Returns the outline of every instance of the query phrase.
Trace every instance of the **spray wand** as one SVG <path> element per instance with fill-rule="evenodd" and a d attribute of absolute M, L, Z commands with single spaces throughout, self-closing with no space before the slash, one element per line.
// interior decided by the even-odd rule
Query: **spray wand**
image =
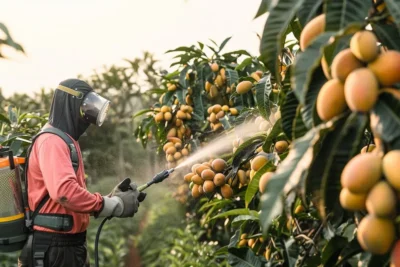
<path fill-rule="evenodd" d="M 166 179 L 166 178 L 176 169 L 172 168 L 168 170 L 163 170 L 163 171 L 155 175 L 151 181 L 146 183 L 146 184 L 140 186 L 136 189 L 140 192 L 144 191 L 144 190 L 152 185 L 152 184 L 159 183 Z"/>
<path fill-rule="evenodd" d="M 172 168 L 168 170 L 164 170 L 154 176 L 151 181 L 148 182 L 138 187 L 137 190 L 140 192 L 142 192 L 153 184 L 162 182 L 163 181 L 176 169 Z M 98 256 L 98 244 L 101 231 L 103 226 L 106 221 L 111 219 L 112 217 L 108 217 L 104 218 L 100 225 L 96 234 L 95 245 L 95 267 L 99 267 Z M 130 180 L 131 179 L 127 178 L 119 185 L 119 189 L 122 191 L 133 190 L 130 186 Z"/>

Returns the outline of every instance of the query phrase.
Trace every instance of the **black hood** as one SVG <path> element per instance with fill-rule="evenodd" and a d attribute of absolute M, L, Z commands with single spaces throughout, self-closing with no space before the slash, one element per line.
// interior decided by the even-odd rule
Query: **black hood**
<path fill-rule="evenodd" d="M 63 131 L 68 134 L 76 140 L 86 131 L 90 124 L 83 119 L 80 114 L 80 108 L 84 98 L 79 99 L 76 97 L 61 90 L 56 89 L 54 95 L 50 111 L 49 120 L 49 124 Z M 68 79 L 61 82 L 60 85 L 82 92 L 85 95 L 93 90 L 87 83 L 81 80 L 77 79 Z"/>

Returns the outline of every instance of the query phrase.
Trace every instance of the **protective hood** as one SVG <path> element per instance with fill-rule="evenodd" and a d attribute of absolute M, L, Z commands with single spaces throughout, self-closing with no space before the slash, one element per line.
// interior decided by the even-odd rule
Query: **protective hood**
<path fill-rule="evenodd" d="M 76 140 L 86 131 L 90 124 L 83 119 L 80 113 L 80 108 L 83 101 L 83 97 L 77 97 L 71 94 L 65 92 L 61 90 L 55 90 L 55 91 L 50 111 L 49 120 L 49 124 L 63 131 L 69 135 Z M 77 79 L 67 79 L 69 80 L 61 81 L 60 85 L 67 87 L 80 92 L 85 95 L 93 90 L 87 83 L 81 80 Z"/>

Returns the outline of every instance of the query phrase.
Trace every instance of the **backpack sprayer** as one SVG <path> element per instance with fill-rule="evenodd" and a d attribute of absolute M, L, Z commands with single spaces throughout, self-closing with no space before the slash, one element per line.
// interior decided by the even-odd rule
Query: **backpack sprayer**
<path fill-rule="evenodd" d="M 153 184 L 162 182 L 164 180 L 169 177 L 169 175 L 176 169 L 172 168 L 168 170 L 164 170 L 154 176 L 152 180 L 138 187 L 137 190 L 140 192 L 142 192 Z M 103 226 L 106 221 L 111 219 L 112 217 L 108 217 L 104 218 L 100 225 L 96 234 L 95 243 L 95 267 L 99 267 L 98 248 L 98 244 L 101 231 Z M 119 189 L 122 191 L 126 191 L 132 189 L 130 186 L 130 182 L 127 178 L 119 185 Z"/>
<path fill-rule="evenodd" d="M 14 252 L 22 249 L 28 237 L 29 232 L 26 224 L 23 194 L 23 190 L 21 182 L 22 172 L 24 172 L 25 158 L 19 157 L 14 157 L 9 148 L 0 146 L 0 192 L 3 199 L 0 203 L 0 252 Z M 142 192 L 153 184 L 162 182 L 176 169 L 172 169 L 164 170 L 154 176 L 152 180 L 137 188 L 138 192 Z M 98 244 L 100 233 L 105 222 L 113 217 L 110 216 L 103 219 L 97 231 L 95 242 L 95 266 L 99 267 L 98 258 Z M 120 191 L 126 191 L 130 189 L 130 179 L 125 179 L 119 186 Z M 71 159 L 74 163 L 76 149 L 71 152 Z M 42 205 L 46 202 L 42 200 Z"/>

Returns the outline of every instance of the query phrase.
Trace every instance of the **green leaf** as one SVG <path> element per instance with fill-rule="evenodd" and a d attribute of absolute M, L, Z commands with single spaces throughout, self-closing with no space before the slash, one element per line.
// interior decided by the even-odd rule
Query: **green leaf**
<path fill-rule="evenodd" d="M 17 120 L 17 124 L 19 124 L 27 117 L 28 113 L 27 112 L 23 112 L 25 113 L 20 114 Z M 36 118 L 39 118 L 39 116 L 36 116 Z"/>
<path fill-rule="evenodd" d="M 297 98 L 302 105 L 305 105 L 306 98 L 312 78 L 314 72 L 320 65 L 323 49 L 326 44 L 332 35 L 332 33 L 325 33 L 318 36 L 307 48 L 304 52 L 298 53 L 294 64 L 292 80 L 293 80 L 292 86 Z"/>
<path fill-rule="evenodd" d="M 200 212 L 204 212 L 207 209 L 212 207 L 217 206 L 217 209 L 219 209 L 232 203 L 232 200 L 228 199 L 213 199 L 210 201 L 205 203 L 199 210 Z"/>
<path fill-rule="evenodd" d="M 19 153 L 21 148 L 22 142 L 21 140 L 15 140 L 11 143 L 10 148 L 11 152 L 12 151 L 14 156 L 18 156 L 21 154 Z"/>
<path fill-rule="evenodd" d="M 180 72 L 178 70 L 176 71 L 175 71 L 171 73 L 169 73 L 163 76 L 163 78 L 167 79 L 168 80 L 173 79 L 178 76 Z"/>
<path fill-rule="evenodd" d="M 2 23 L 0 23 L 0 30 L 2 30 L 6 36 L 5 43 L 7 45 L 15 49 L 16 50 L 24 53 L 24 51 L 23 47 L 19 44 L 15 42 L 14 41 L 11 36 L 11 35 L 6 26 Z"/>
<path fill-rule="evenodd" d="M 294 140 L 303 136 L 307 133 L 308 129 L 305 124 L 302 117 L 301 111 L 301 107 L 300 104 L 297 108 L 296 112 L 296 116 L 293 122 L 292 133 L 292 140 Z"/>
<path fill-rule="evenodd" d="M 305 0 L 303 4 L 299 10 L 298 9 L 297 16 L 300 24 L 304 29 L 304 26 L 318 14 L 319 9 L 321 9 L 321 6 L 323 2 L 323 0 Z"/>
<path fill-rule="evenodd" d="M 189 64 L 188 66 L 184 67 L 180 73 L 179 77 L 179 81 L 180 85 L 186 89 L 188 86 L 187 82 L 186 81 L 186 75 L 190 68 Z M 183 103 L 185 102 L 180 102 Z"/>
<path fill-rule="evenodd" d="M 268 135 L 263 145 L 263 151 L 270 151 L 271 149 L 271 147 L 277 137 L 277 136 L 281 134 L 283 130 L 282 129 L 282 125 L 281 120 L 283 119 L 278 119 L 273 126 L 271 131 Z"/>
<path fill-rule="evenodd" d="M 270 5 L 271 0 L 262 0 L 256 15 L 254 19 L 259 17 L 260 16 L 264 14 L 268 11 L 268 8 Z"/>
<path fill-rule="evenodd" d="M 232 224 L 233 227 L 237 227 L 239 225 L 244 222 L 251 221 L 259 221 L 259 217 L 258 216 L 246 215 L 239 215 L 233 219 Z"/>
<path fill-rule="evenodd" d="M 227 38 L 223 41 L 219 47 L 218 53 L 222 51 L 225 46 L 232 37 L 229 37 Z"/>
<path fill-rule="evenodd" d="M 196 53 L 198 51 L 193 47 L 195 46 L 188 47 L 182 46 L 175 49 L 169 50 L 168 50 L 164 53 L 179 52 L 192 52 Z"/>
<path fill-rule="evenodd" d="M 267 172 L 272 170 L 275 169 L 275 160 L 272 160 L 272 157 L 270 160 L 257 171 L 251 180 L 247 187 L 245 195 L 245 205 L 247 208 L 249 204 L 253 198 L 257 193 L 259 190 L 259 181 L 262 175 Z"/>
<path fill-rule="evenodd" d="M 370 267 L 385 266 L 389 266 L 390 262 L 390 255 L 389 253 L 384 255 L 374 255 L 368 252 L 365 252 L 361 255 L 360 260 L 360 261 L 358 265 L 360 267 Z"/>
<path fill-rule="evenodd" d="M 226 69 L 227 85 L 230 86 L 235 83 L 239 80 L 239 76 L 237 71 L 229 69 Z"/>
<path fill-rule="evenodd" d="M 162 100 L 162 105 L 168 105 L 172 103 L 173 97 L 175 95 L 175 91 L 168 91 L 164 96 Z"/>
<path fill-rule="evenodd" d="M 204 107 L 202 98 L 201 93 L 203 89 L 202 85 L 203 84 L 199 82 L 193 87 L 193 91 L 192 95 L 194 107 L 194 114 L 197 116 L 193 116 L 193 119 L 198 120 L 199 117 L 201 122 L 203 119 L 204 121 Z"/>
<path fill-rule="evenodd" d="M 218 52 L 214 47 L 207 45 L 208 48 L 217 55 L 218 53 Z"/>
<path fill-rule="evenodd" d="M 302 28 L 298 19 L 296 18 L 294 18 L 290 23 L 290 27 L 292 31 L 293 34 L 297 40 L 294 44 L 297 44 L 300 39 Z M 285 43 L 286 48 L 288 45 L 288 43 Z"/>
<path fill-rule="evenodd" d="M 236 51 L 229 52 L 222 55 L 224 57 L 228 57 L 237 56 L 237 57 L 242 55 L 246 55 L 247 56 L 252 57 L 250 53 L 245 50 L 234 50 Z"/>
<path fill-rule="evenodd" d="M 256 84 L 255 88 L 256 96 L 256 100 L 257 106 L 261 116 L 267 120 L 269 120 L 269 115 L 270 117 L 271 111 L 270 101 L 269 97 L 272 91 L 271 76 L 269 72 Z"/>
<path fill-rule="evenodd" d="M 286 242 L 281 241 L 283 249 L 284 247 L 283 253 L 284 261 L 288 263 L 288 266 L 295 266 L 296 262 L 296 258 L 297 259 L 300 252 L 299 249 L 299 247 L 296 241 L 292 236 L 291 239 L 290 237 Z"/>
<path fill-rule="evenodd" d="M 243 162 L 247 161 L 250 156 L 254 154 L 255 149 L 259 146 L 265 141 L 266 135 L 264 134 L 258 134 L 253 136 L 247 140 L 237 148 L 237 149 L 232 157 L 232 173 L 236 173 Z"/>
<path fill-rule="evenodd" d="M 221 255 L 225 257 L 226 254 L 228 254 L 228 246 L 223 246 L 225 247 L 222 247 L 216 251 L 214 255 L 218 256 Z"/>
<path fill-rule="evenodd" d="M 11 125 L 11 121 L 3 114 L 0 113 L 0 122 L 5 123 L 8 125 Z"/>
<path fill-rule="evenodd" d="M 400 145 L 400 101 L 389 93 L 382 93 L 379 97 L 378 101 L 374 107 L 371 112 L 371 127 L 374 133 L 376 134 L 386 143 L 397 146 Z M 396 148 L 399 149 L 400 147 Z"/>
<path fill-rule="evenodd" d="M 184 104 L 186 104 L 185 95 L 185 91 L 188 91 L 183 89 L 184 88 L 179 87 L 175 92 L 176 92 L 176 96 L 179 102 L 179 103 Z"/>
<path fill-rule="evenodd" d="M 214 40 L 210 39 L 209 39 L 215 46 L 219 46 L 218 45 Z"/>
<path fill-rule="evenodd" d="M 285 33 L 288 26 L 290 22 L 299 8 L 303 4 L 304 0 L 280 0 L 276 5 L 271 7 L 269 11 L 269 15 L 266 21 L 263 32 L 262 37 L 260 48 L 260 53 L 267 68 L 272 74 L 272 76 L 277 78 L 279 83 L 280 77 L 280 73 L 278 63 L 278 57 L 283 47 L 282 42 L 282 38 Z"/>
<path fill-rule="evenodd" d="M 298 186 L 300 179 L 307 171 L 314 159 L 315 151 L 314 151 L 321 139 L 329 131 L 330 131 L 336 121 L 331 121 L 313 128 L 304 136 L 294 141 L 287 157 L 278 167 L 274 175 L 270 179 L 264 193 L 261 198 L 261 213 L 260 218 L 262 222 L 263 235 L 266 236 L 272 221 L 277 215 L 281 214 L 283 208 L 282 197 L 282 192 L 286 193 Z"/>
<path fill-rule="evenodd" d="M 228 262 L 230 266 L 237 267 L 263 267 L 265 263 L 265 258 L 264 258 L 260 256 L 256 256 L 253 251 L 249 248 L 238 248 L 232 247 L 227 250 L 229 251 L 228 258 Z"/>
<path fill-rule="evenodd" d="M 363 252 L 363 250 L 360 245 L 357 239 L 358 238 L 353 238 L 350 243 L 343 247 L 340 257 L 340 260 L 337 262 L 336 266 L 341 266 L 342 263 L 345 262 L 352 257 L 362 252 Z"/>
<path fill-rule="evenodd" d="M 329 133 L 329 136 L 335 135 L 333 140 L 327 138 L 326 143 L 332 142 L 332 148 L 321 148 L 321 151 L 330 151 L 325 159 L 323 154 L 320 157 L 324 159 L 323 164 L 323 173 L 321 181 L 321 197 L 320 213 L 322 217 L 326 217 L 326 214 L 330 212 L 334 212 L 335 208 L 340 207 L 339 198 L 340 188 L 341 190 L 340 177 L 345 166 L 350 159 L 359 153 L 366 125 L 367 125 L 368 119 L 364 114 L 352 113 L 348 118 L 342 128 Z"/>
<path fill-rule="evenodd" d="M 10 105 L 9 107 L 8 105 L 8 116 L 11 123 L 12 124 L 14 124 L 18 122 L 18 118 L 14 110 L 14 107 Z"/>
<path fill-rule="evenodd" d="M 148 140 L 147 135 L 148 132 L 151 126 L 155 124 L 155 121 L 153 117 L 147 117 L 142 120 L 139 127 L 138 128 L 136 133 L 136 137 L 139 137 L 141 141 L 143 147 L 146 148 Z"/>
<path fill-rule="evenodd" d="M 244 59 L 240 64 L 236 66 L 235 70 L 242 71 L 246 66 L 247 68 L 247 66 L 252 64 L 253 60 L 251 57 L 247 57 L 249 58 Z"/>
<path fill-rule="evenodd" d="M 345 0 L 339 1 L 331 0 L 327 1 L 325 9 L 326 11 L 326 26 L 325 31 L 338 31 L 342 29 L 355 22 L 364 22 L 368 14 L 369 9 L 372 7 L 372 1 L 358 0 Z"/>
<path fill-rule="evenodd" d="M 228 252 L 228 248 L 232 247 L 236 247 L 238 242 L 239 242 L 241 234 L 240 235 L 241 231 L 242 230 L 238 229 L 234 232 L 236 233 L 230 238 L 230 241 L 227 249 L 226 252 Z M 239 217 L 241 216 L 236 217 L 235 219 Z"/>
<path fill-rule="evenodd" d="M 304 105 L 301 110 L 303 122 L 306 127 L 309 128 L 319 124 L 320 120 L 321 121 L 317 114 L 316 109 L 316 100 L 321 87 L 325 84 L 327 80 L 323 73 L 322 67 L 318 67 L 313 74 L 305 97 L 305 101 Z"/>
<path fill-rule="evenodd" d="M 204 46 L 205 45 L 201 42 L 198 42 L 200 49 L 203 50 Z"/>
<path fill-rule="evenodd" d="M 150 109 L 143 109 L 145 110 L 141 110 L 137 112 L 133 115 L 133 118 L 135 118 L 142 115 L 147 113 L 150 112 L 154 112 L 154 110 Z"/>
<path fill-rule="evenodd" d="M 291 140 L 293 139 L 292 134 L 293 124 L 296 117 L 297 112 L 297 108 L 299 104 L 299 103 L 293 91 L 290 91 L 286 96 L 285 100 L 281 107 L 281 111 L 282 129 L 286 136 Z"/>
<path fill-rule="evenodd" d="M 322 263 L 326 266 L 334 266 L 339 256 L 341 251 L 347 244 L 348 243 L 346 238 L 338 236 L 336 236 L 329 240 L 329 241 L 324 248 L 323 247 L 321 258 L 322 256 Z"/>
<path fill-rule="evenodd" d="M 249 215 L 253 216 L 258 217 L 258 212 L 254 210 L 250 210 L 247 208 L 238 208 L 240 209 L 235 209 L 224 212 L 217 215 L 211 218 L 210 220 L 214 220 L 220 218 L 224 218 L 230 216 L 245 215 Z"/>
<path fill-rule="evenodd" d="M 400 33 L 397 27 L 393 24 L 387 24 L 383 22 L 372 22 L 371 24 L 372 28 L 377 36 L 379 41 L 384 45 L 388 47 L 389 48 L 387 49 L 400 51 Z"/>

